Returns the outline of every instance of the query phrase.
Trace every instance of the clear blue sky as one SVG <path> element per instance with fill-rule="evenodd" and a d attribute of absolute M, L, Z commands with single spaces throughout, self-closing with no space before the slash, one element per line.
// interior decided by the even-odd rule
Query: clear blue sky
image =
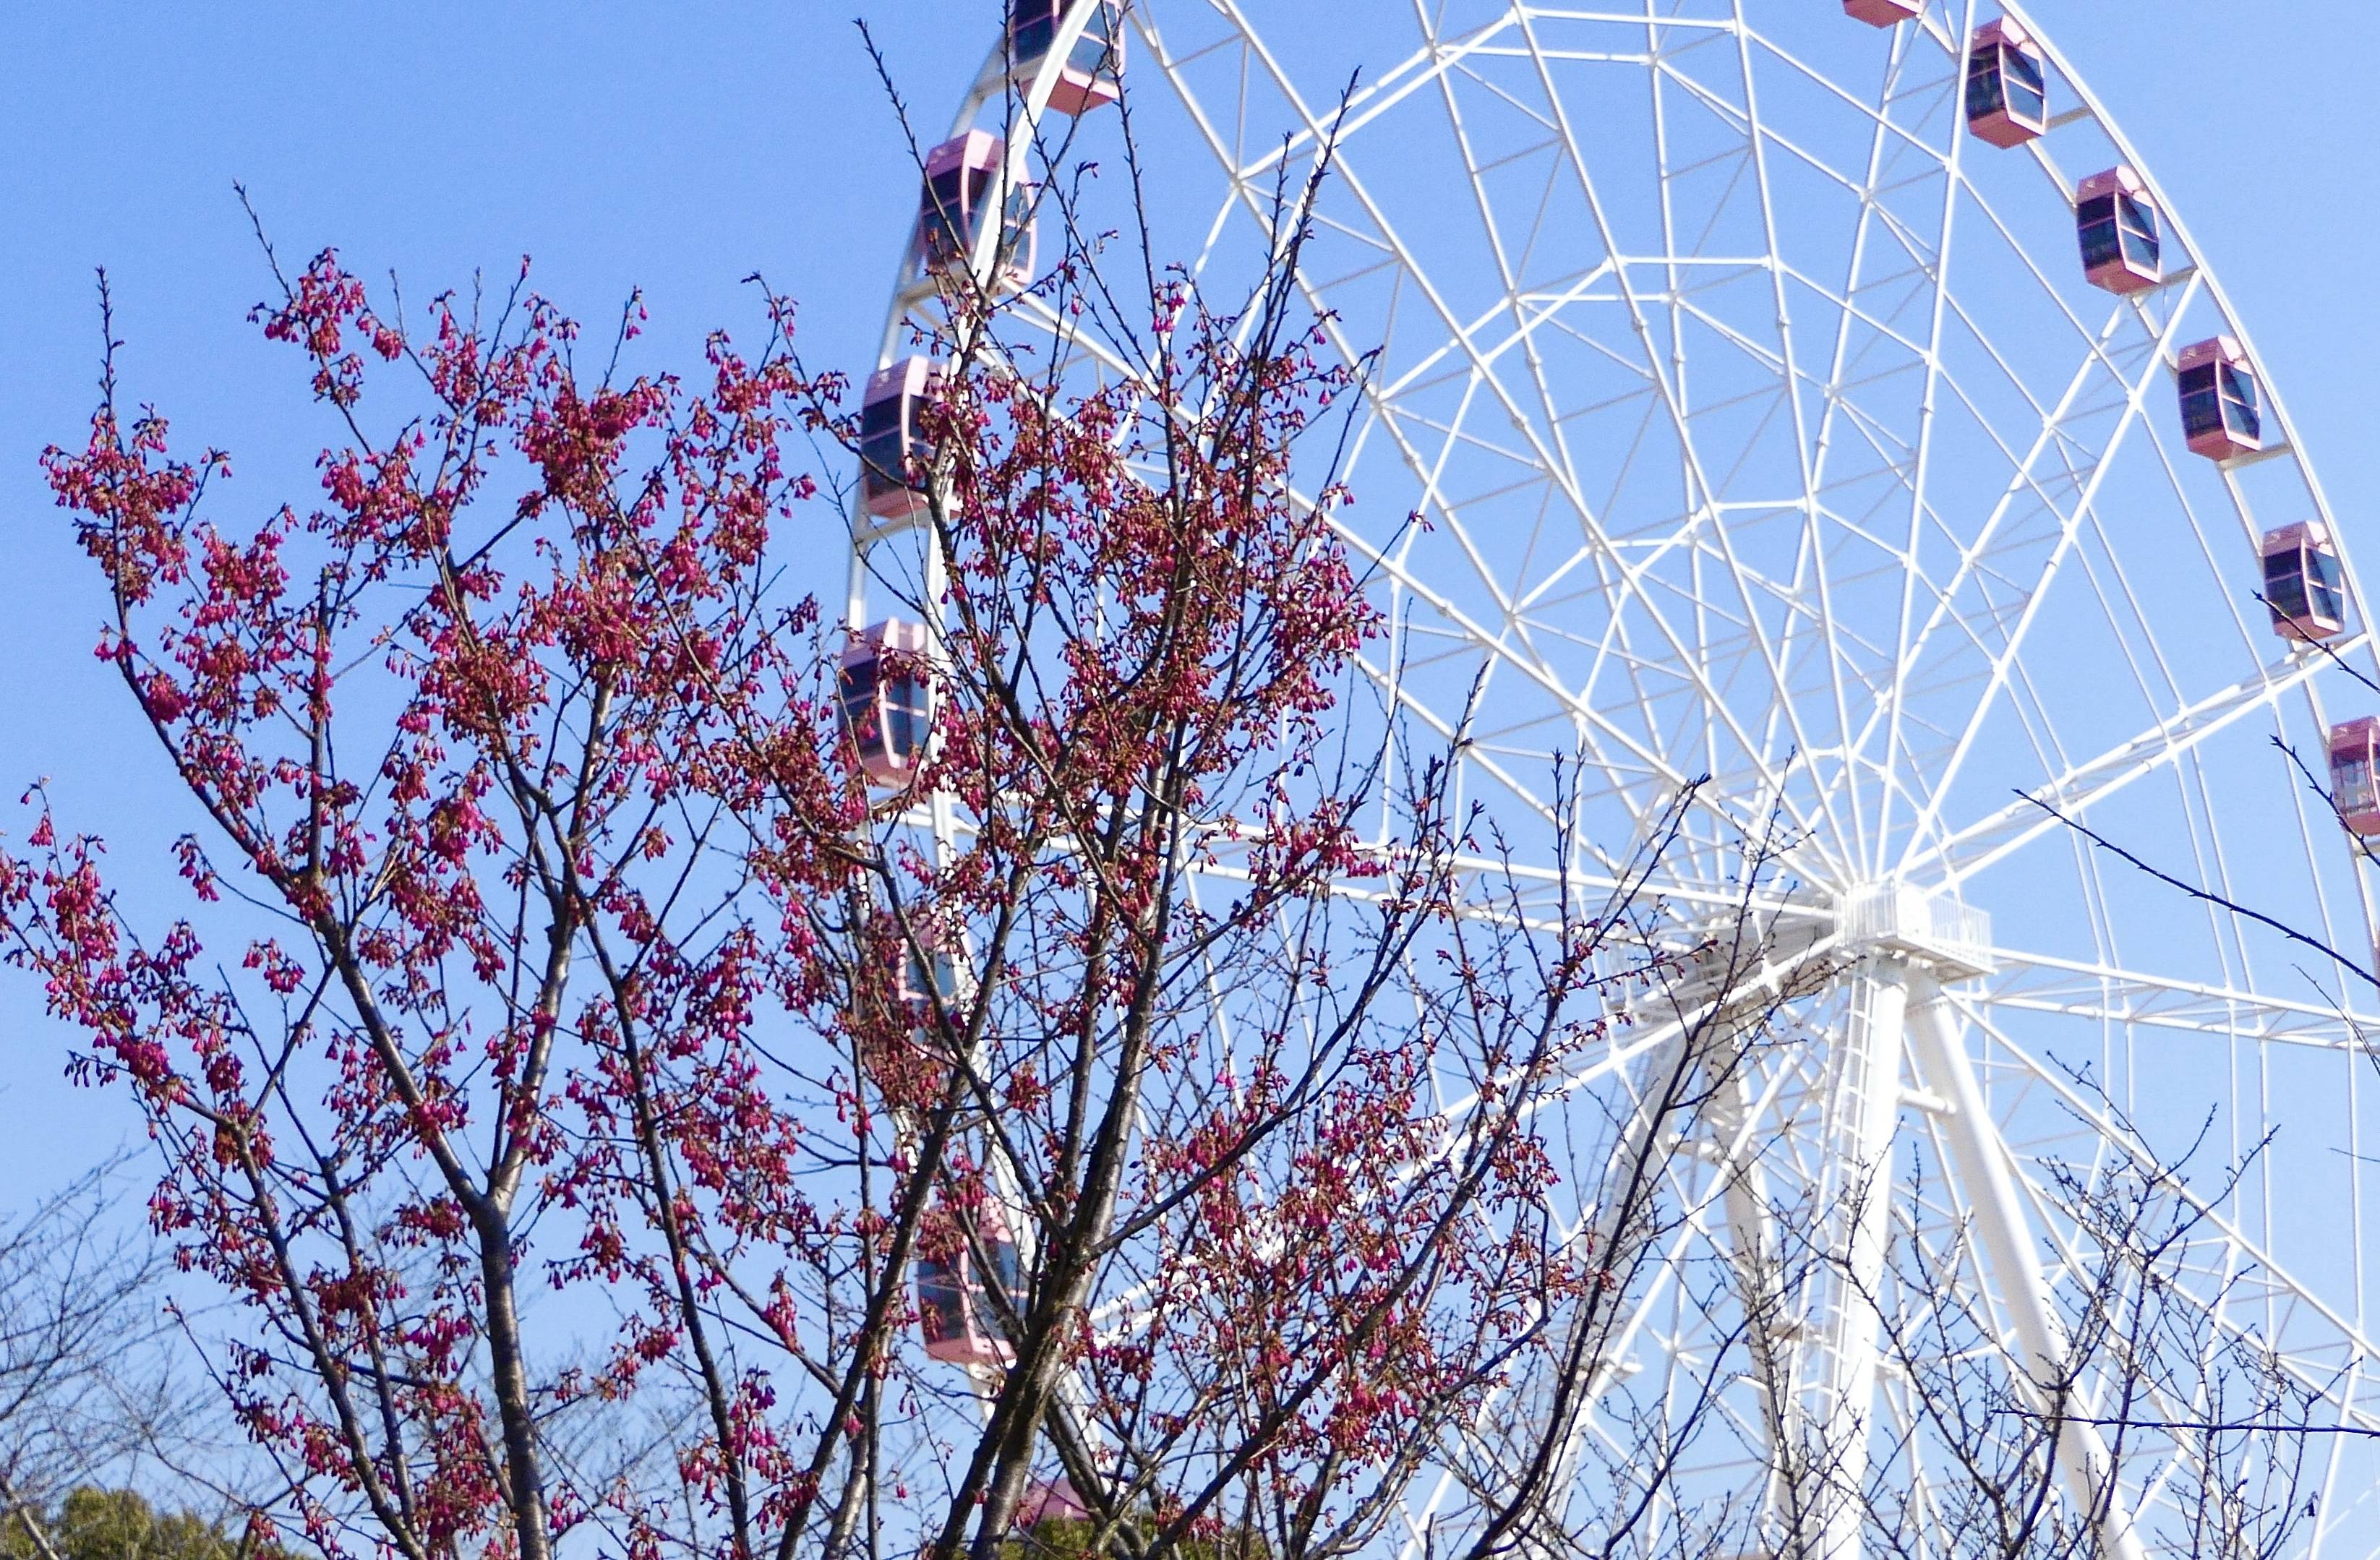
<path fill-rule="evenodd" d="M 230 185 L 245 181 L 287 260 L 335 243 L 365 275 L 398 271 L 416 299 L 534 255 L 540 288 L 582 317 L 602 317 L 639 284 L 653 313 L 643 366 L 687 367 L 710 327 L 752 328 L 756 310 L 740 279 L 757 269 L 803 301 L 804 354 L 814 363 L 866 366 L 914 198 L 907 151 L 850 21 L 857 9 L 877 27 L 901 87 L 934 128 L 990 42 L 999 0 L 780 0 L 745 5 L 343 4 L 25 5 L 0 18 L 0 535 L 6 544 L 0 632 L 0 787 L 47 775 L 70 816 L 106 826 L 123 866 L 154 853 L 188 824 L 89 653 L 102 600 L 34 465 L 43 444 L 77 441 L 91 404 L 98 339 L 91 268 L 112 271 L 128 392 L 168 411 L 188 441 L 230 445 L 240 477 L 220 495 L 225 518 L 253 516 L 311 490 L 310 460 L 322 437 L 283 349 L 267 349 L 243 317 L 269 285 Z M 2342 515 L 2369 513 L 2380 494 L 2367 453 L 2379 335 L 2368 301 L 2380 124 L 2368 79 L 2380 48 L 2380 13 L 2366 0 L 2251 6 L 2239 0 L 2036 0 L 2034 9 L 2153 165 L 2241 308 Z M 132 1129 L 114 1102 L 67 1089 L 57 1077 L 63 1049 L 22 977 L 0 975 L 0 1206 L 38 1192 Z"/>

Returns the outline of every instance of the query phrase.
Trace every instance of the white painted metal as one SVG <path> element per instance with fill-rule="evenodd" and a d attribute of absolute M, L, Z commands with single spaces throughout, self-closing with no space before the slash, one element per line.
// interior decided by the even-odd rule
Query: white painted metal
<path fill-rule="evenodd" d="M 1850 1560 L 1889 1527 L 1918 1554 L 1946 1491 L 1881 1334 L 1912 1303 L 1894 1257 L 1951 1229 L 1972 1234 L 1983 1348 L 2018 1386 L 2066 1367 L 2070 1316 L 2096 1257 L 2059 1191 L 2200 1146 L 2205 1183 L 2248 1169 L 2175 1257 L 2171 1293 L 2204 1312 L 2210 1339 L 2257 1340 L 2339 1425 L 2375 1429 L 2362 1220 L 2372 995 L 2252 923 L 2192 904 L 2088 851 L 2037 803 L 2085 819 L 2180 875 L 2268 908 L 2351 953 L 2373 947 L 2372 898 L 2334 823 L 2269 740 L 2317 759 L 2327 699 L 2358 695 L 2327 656 L 2272 639 L 2251 594 L 2259 529 L 2313 517 L 2339 539 L 2353 599 L 2355 525 L 2333 514 L 2264 362 L 2270 449 L 2216 472 L 2180 450 L 2170 363 L 2182 343 L 2248 331 L 2167 197 L 2165 284 L 2119 300 L 2081 284 L 2069 192 L 2097 166 L 2153 167 L 2050 42 L 2054 128 L 2031 147 L 2002 152 L 1965 135 L 1958 110 L 1963 38 L 1991 7 L 1932 0 L 1920 21 L 1871 31 L 1820 0 L 1130 0 L 1132 104 L 1160 251 L 1224 286 L 1269 245 L 1267 199 L 1339 134 L 1304 284 L 1337 350 L 1366 371 L 1349 449 L 1358 504 L 1338 525 L 1395 630 L 1366 664 L 1391 721 L 1354 733 L 1382 753 L 1451 737 L 1477 684 L 1462 781 L 1515 841 L 1525 919 L 1550 922 L 1562 894 L 1608 892 L 1645 822 L 1694 783 L 1686 840 L 1657 876 L 1650 937 L 1677 972 L 1560 1098 L 1585 1122 L 1636 1122 L 1645 1076 L 1731 1025 L 1709 946 L 1743 905 L 1773 1033 L 1745 1046 L 1659 1182 L 1666 1219 L 1575 1420 L 1558 1425 L 1568 1500 L 1529 1542 L 1588 1543 L 1631 1475 L 1624 1433 L 1703 1395 L 1722 1409 L 1642 1546 L 1692 1552 L 1700 1502 L 1758 1509 L 1767 1553 Z M 2162 1554 L 2186 1449 L 2069 1424 L 2056 1445 L 2068 1501 L 2102 1504 L 2109 1554 Z M 1071 158 L 1113 159 L 1118 115 L 1045 118 L 1054 67 L 1014 82 L 995 53 L 953 121 L 1005 132 L 1012 185 Z M 2343 1434 L 2310 1451 L 2325 1513 L 2299 1548 L 2380 1554 L 2380 1457 Z M 1484 1430 L 1415 1482 L 1393 1546 L 1447 1553 L 1487 1452 Z M 1094 328 L 1026 296 L 1008 321 L 1086 381 L 1121 371 Z M 1575 1166 L 1577 1229 L 1595 1230 L 1638 1131 L 1611 1125 Z M 932 566 L 899 534 L 854 550 L 852 623 L 876 580 L 930 585 Z M 1585 827 L 1569 861 L 1555 854 L 1550 755 L 1575 755 Z M 883 339 L 888 359 L 938 320 L 932 287 L 902 274 Z M 1518 1381 L 1494 1406 L 1508 1420 L 1554 1411 Z M 946 845 L 968 826 L 942 799 L 917 819 Z M 2380 673 L 2365 613 L 2337 654 Z M 1745 841 L 1776 839 L 1759 883 L 1743 882 Z M 2095 1390 L 2122 1361 L 2084 1362 Z"/>
<path fill-rule="evenodd" d="M 1843 1261 L 1834 1279 L 1815 1399 L 1809 1419 L 1815 1431 L 1801 1511 L 1818 1530 L 1806 1554 L 1814 1560 L 1855 1560 L 1860 1552 L 1875 1416 L 1883 1280 L 1896 1183 L 1891 1152 L 1900 1099 L 1910 978 L 1908 969 L 1888 957 L 1871 956 L 1850 976 L 1853 992 L 1849 1019 L 1833 1057 L 1829 1210 L 1843 1225 L 1837 1240 Z"/>
<path fill-rule="evenodd" d="M 1908 1023 L 1912 1052 L 1919 1070 L 1946 1098 L 1944 1134 L 2001 1303 L 2006 1307 L 2024 1352 L 2022 1379 L 2033 1383 L 2034 1407 L 2047 1409 L 2053 1385 L 2068 1378 L 2070 1352 L 2047 1301 L 2049 1284 L 2035 1250 L 2036 1240 L 1970 1059 L 1965 1041 L 1936 986 L 1927 981 L 1917 994 Z M 2062 1425 L 2056 1453 L 2074 1500 L 2084 1511 L 2107 1506 L 2100 1537 L 2107 1554 L 2119 1560 L 2138 1560 L 2145 1554 L 2123 1499 L 2107 1494 L 2115 1473 L 2105 1438 L 2095 1425 Z"/>

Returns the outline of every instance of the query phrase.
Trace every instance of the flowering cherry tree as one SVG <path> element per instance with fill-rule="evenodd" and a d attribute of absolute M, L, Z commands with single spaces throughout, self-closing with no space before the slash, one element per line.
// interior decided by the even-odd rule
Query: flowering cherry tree
<path fill-rule="evenodd" d="M 1495 849 L 1451 803 L 1443 757 L 1364 758 L 1344 737 L 1380 623 L 1332 533 L 1332 451 L 1350 376 L 1321 366 L 1292 285 L 1304 205 L 1285 200 L 1275 259 L 1234 308 L 1162 272 L 1140 291 L 1132 371 L 1085 386 L 1005 342 L 1002 304 L 953 285 L 923 455 L 897 475 L 928 497 L 916 567 L 882 582 L 933 635 L 886 664 L 927 690 L 933 733 L 896 791 L 868 770 L 835 680 L 848 623 L 783 585 L 782 562 L 847 523 L 801 465 L 853 437 L 836 378 L 801 366 L 790 304 L 771 294 L 756 346 L 714 337 L 698 374 L 633 374 L 636 304 L 596 361 L 578 326 L 527 284 L 400 314 L 327 250 L 279 283 L 255 323 L 295 353 L 327 429 L 317 492 L 279 507 L 233 500 L 227 456 L 177 445 L 163 415 L 120 400 L 114 346 L 86 440 L 42 458 L 109 601 L 97 646 L 207 827 L 177 846 L 181 910 L 118 897 L 98 840 L 39 789 L 0 874 L 0 938 L 73 1034 L 77 1075 L 138 1098 L 164 1158 L 151 1212 L 186 1267 L 240 1302 L 211 1364 L 281 1493 L 263 1517 L 327 1554 L 552 1555 L 565 1541 L 636 1555 L 880 1553 L 888 1541 L 990 1554 L 1028 1519 L 1063 1509 L 1136 1554 L 1342 1551 L 1379 1531 L 1410 1478 L 1610 1275 L 1555 1214 L 1536 1108 L 1599 1028 L 1590 993 L 1611 909 L 1524 931 L 1476 858 Z M 1039 288 L 1062 310 L 1117 306 L 1079 245 Z M 921 1307 L 956 1305 L 978 1348 L 960 1368 L 921 1355 Z"/>

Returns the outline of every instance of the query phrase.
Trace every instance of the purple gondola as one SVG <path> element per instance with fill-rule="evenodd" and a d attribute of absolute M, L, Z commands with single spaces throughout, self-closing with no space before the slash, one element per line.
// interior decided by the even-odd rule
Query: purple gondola
<path fill-rule="evenodd" d="M 1115 101 L 1120 92 L 1125 39 L 1106 0 L 1075 0 L 1090 12 L 1053 85 L 1048 102 L 1050 109 L 1075 116 Z M 1027 76 L 1040 69 L 1070 9 L 1068 0 L 1009 0 L 1007 31 L 1010 53 L 1019 76 Z"/>
<path fill-rule="evenodd" d="M 888 619 L 852 637 L 842 656 L 838 678 L 842 727 L 857 750 L 862 768 L 875 784 L 896 788 L 907 785 L 924 756 L 930 731 L 931 690 L 924 664 L 929 642 L 922 624 Z"/>
<path fill-rule="evenodd" d="M 1972 35 L 1968 54 L 1965 90 L 1965 112 L 1970 132 L 1998 147 L 2011 148 L 2035 139 L 2047 128 L 2046 70 L 2042 55 L 2026 30 L 2011 18 L 2003 18 L 1979 26 Z"/>
<path fill-rule="evenodd" d="M 987 1205 L 978 1215 L 972 1242 L 952 1222 L 941 1232 L 950 1250 L 934 1255 L 920 1254 L 917 1266 L 917 1310 L 927 1355 L 940 1360 L 971 1366 L 1010 1364 L 1014 1357 L 1000 1320 L 999 1302 L 1015 1303 L 1021 1300 L 1021 1274 L 1016 1247 L 997 1210 Z"/>
<path fill-rule="evenodd" d="M 2161 279 L 2158 212 L 2142 180 L 2127 166 L 2120 165 L 2084 178 L 2078 191 L 2076 205 L 2077 235 L 2086 278 L 2092 284 L 2121 296 L 2157 286 Z"/>
<path fill-rule="evenodd" d="M 2183 431 L 2190 450 L 2210 459 L 2226 460 L 2262 450 L 2260 399 L 2255 375 L 2237 340 L 2222 335 L 2183 347 L 2178 360 L 2178 392 Z"/>
<path fill-rule="evenodd" d="M 955 275 L 965 272 L 987 215 L 997 206 L 1002 228 L 990 282 L 995 291 L 1015 291 L 1029 284 L 1034 271 L 1036 240 L 1031 186 L 1022 184 L 1005 188 L 1006 145 L 1002 138 L 977 128 L 937 146 L 928 154 L 915 247 L 920 267 L 936 275 Z"/>

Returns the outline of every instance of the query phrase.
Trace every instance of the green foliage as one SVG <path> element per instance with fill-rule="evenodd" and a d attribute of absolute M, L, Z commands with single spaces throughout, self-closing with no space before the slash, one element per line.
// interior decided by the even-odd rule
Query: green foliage
<path fill-rule="evenodd" d="M 135 1490 L 106 1490 L 86 1486 L 72 1490 L 52 1512 L 32 1515 L 56 1560 L 261 1560 L 253 1550 L 245 1551 L 237 1537 L 227 1536 L 218 1525 L 190 1511 L 161 1512 Z M 0 1528 L 0 1560 L 52 1560 L 28 1530 L 25 1514 L 11 1514 Z"/>

